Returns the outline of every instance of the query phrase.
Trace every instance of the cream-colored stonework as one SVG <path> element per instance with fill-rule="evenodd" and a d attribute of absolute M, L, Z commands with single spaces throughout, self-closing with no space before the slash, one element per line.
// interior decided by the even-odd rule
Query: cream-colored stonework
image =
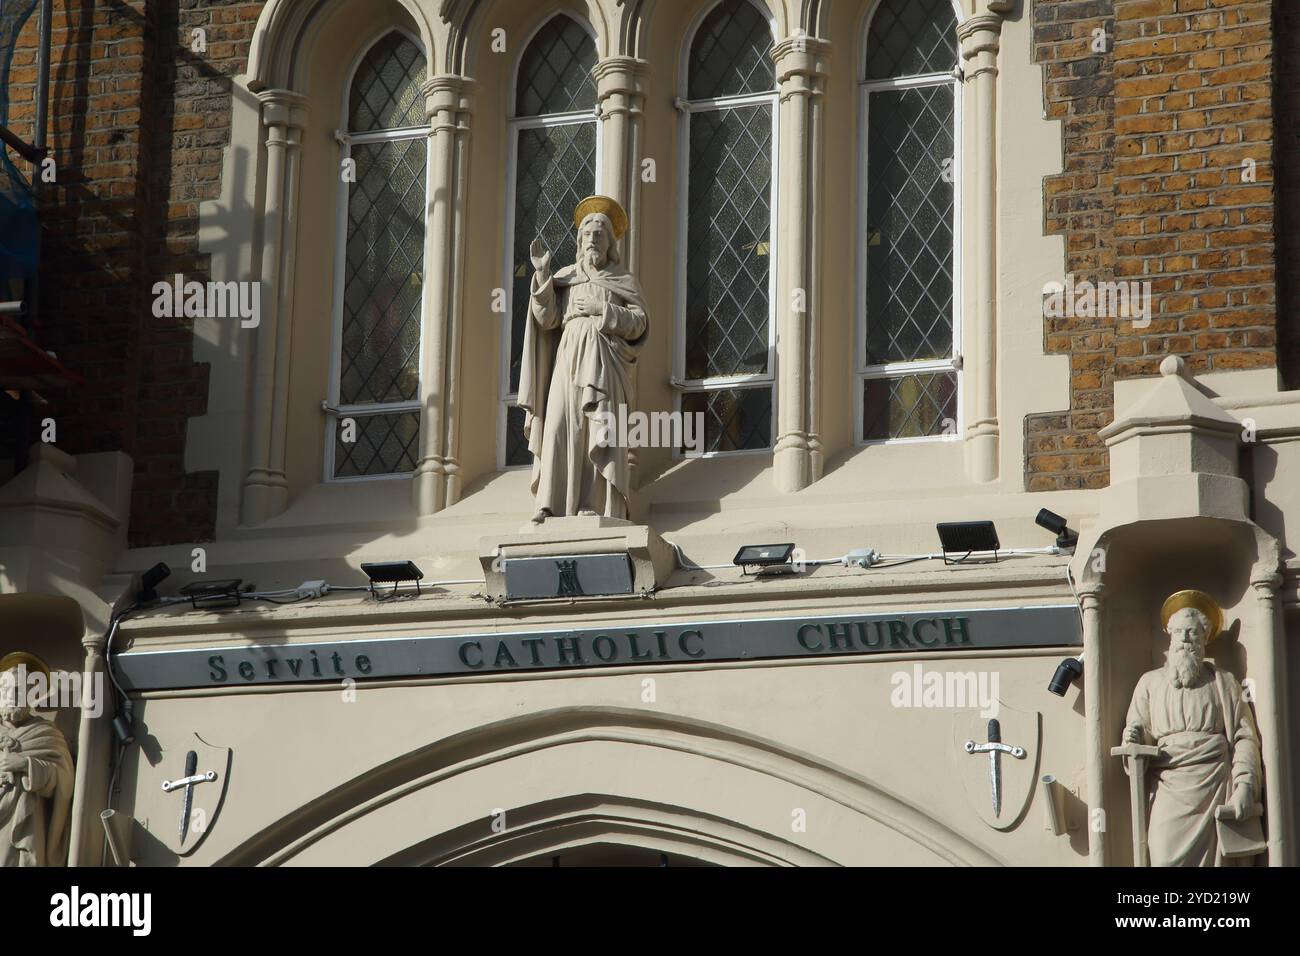
<path fill-rule="evenodd" d="M 107 803 L 113 716 L 59 715 L 79 732 L 71 862 L 99 865 L 525 864 L 590 847 L 626 846 L 732 865 L 1131 865 L 1130 779 L 1115 756 L 1135 686 L 1165 655 L 1160 605 L 1172 591 L 1202 589 L 1223 608 L 1224 628 L 1208 660 L 1254 690 L 1268 865 L 1293 864 L 1296 792 L 1289 734 L 1298 709 L 1286 643 L 1298 633 L 1294 530 L 1300 514 L 1300 400 L 1264 372 L 1217 374 L 1196 382 L 1173 360 L 1159 379 L 1117 385 L 1108 489 L 1025 493 L 1024 416 L 1068 405 L 1069 358 L 1043 355 L 1042 288 L 1063 273 L 1062 241 L 1042 235 L 1042 178 L 1061 169 L 1060 127 L 1045 119 L 1025 3 L 961 2 L 961 420 L 957 434 L 940 440 L 859 445 L 855 418 L 861 57 L 872 3 L 774 3 L 770 9 L 778 91 L 780 196 L 774 265 L 779 303 L 806 285 L 809 314 L 779 313 L 772 448 L 760 453 L 681 459 L 665 448 L 637 449 L 628 524 L 565 530 L 539 545 L 520 532 L 535 512 L 529 470 L 498 467 L 502 321 L 490 304 L 504 277 L 509 97 L 522 44 L 558 10 L 582 19 L 596 36 L 601 155 L 597 191 L 618 199 L 632 223 L 621 247 L 655 324 L 637 359 L 637 407 L 672 410 L 679 200 L 681 60 L 711 0 L 468 3 L 457 0 L 270 0 L 262 13 L 247 72 L 234 80 L 232 140 L 224 155 L 221 199 L 203 206 L 201 242 L 216 280 L 259 278 L 265 307 L 257 330 L 220 320 L 196 321 L 194 360 L 211 364 L 208 414 L 189 422 L 186 469 L 219 473 L 216 540 L 124 549 L 126 491 L 91 460 L 87 485 L 116 489 L 112 502 L 67 483 L 78 462 L 46 455 L 0 491 L 0 526 L 26 529 L 0 541 L 4 589 L 64 596 L 83 610 L 62 665 L 101 671 L 110 616 L 132 604 L 132 576 L 163 560 L 173 569 L 163 594 L 192 579 L 238 578 L 279 595 L 308 581 L 363 588 L 362 562 L 412 560 L 425 574 L 420 589 L 383 602 L 358 589 L 286 604 L 247 600 L 229 610 L 151 605 L 122 620 L 111 649 L 122 657 L 164 650 L 309 647 L 340 642 L 860 615 L 1077 605 L 1079 628 L 1033 646 L 821 654 L 775 659 L 692 661 L 274 684 L 228 682 L 131 694 L 135 732 Z M 348 483 L 324 480 L 340 152 L 348 71 L 376 39 L 397 27 L 418 40 L 427 57 L 428 183 L 419 458 L 414 475 Z M 496 559 L 568 550 L 629 555 L 634 595 L 508 604 Z M 901 706 L 895 692 L 920 666 L 925 672 L 996 675 L 1004 742 L 1027 750 L 1003 764 L 1001 813 L 990 808 L 986 757 L 962 749 L 990 719 L 973 705 Z M 943 563 L 935 523 L 992 519 L 1006 553 L 999 562 Z M 731 565 L 740 546 L 789 541 L 801 549 L 802 571 L 758 577 Z M 163 790 L 193 750 L 217 779 L 195 786 L 193 839 L 178 840 L 182 794 Z M 1041 507 L 1064 516 L 1081 537 L 1072 555 L 1033 521 Z M 1045 689 L 1058 663 L 1083 652 L 1083 675 L 1058 698 Z M 886 556 L 876 568 L 840 560 L 866 547 Z"/>

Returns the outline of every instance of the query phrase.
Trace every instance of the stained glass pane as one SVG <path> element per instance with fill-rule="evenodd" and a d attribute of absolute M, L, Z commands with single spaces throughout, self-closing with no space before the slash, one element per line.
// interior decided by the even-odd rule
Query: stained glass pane
<path fill-rule="evenodd" d="M 689 60 L 688 95 L 690 99 L 710 98 L 747 93 L 770 91 L 775 87 L 774 61 L 771 56 L 773 44 L 771 29 L 766 18 L 750 0 L 723 0 L 703 21 L 693 42 Z"/>
<path fill-rule="evenodd" d="M 871 92 L 869 100 L 867 191 L 868 195 L 867 252 L 867 364 L 951 357 L 953 342 L 953 214 L 954 192 L 950 164 L 953 153 L 953 89 L 945 86 Z"/>
<path fill-rule="evenodd" d="M 939 372 L 891 378 L 865 379 L 864 384 L 864 414 L 863 441 L 940 436 L 954 432 L 956 416 L 956 372 Z"/>
<path fill-rule="evenodd" d="M 334 478 L 407 473 L 414 470 L 419 438 L 419 412 L 399 412 L 399 413 L 351 416 L 351 421 L 355 423 L 355 441 L 349 443 L 343 440 L 346 434 L 344 426 L 348 416 L 344 416 L 336 430 Z"/>
<path fill-rule="evenodd" d="M 342 404 L 365 404 L 417 399 L 424 231 L 425 145 L 423 138 L 407 140 L 353 146 L 357 180 L 349 193 L 343 312 L 340 399 Z"/>
<path fill-rule="evenodd" d="M 358 68 L 350 93 L 349 129 L 357 132 L 425 125 L 424 96 L 420 88 L 426 77 L 425 58 L 417 46 L 396 30 L 377 42 L 369 51 Z"/>
<path fill-rule="evenodd" d="M 763 105 L 694 113 L 690 117 L 690 146 L 685 364 L 687 379 L 698 379 L 768 371 L 771 190 L 772 107 Z"/>
<path fill-rule="evenodd" d="M 593 109 L 596 102 L 596 87 L 592 71 L 596 62 L 596 50 L 591 36 L 573 19 L 560 15 L 549 20 L 532 40 L 520 61 L 516 92 L 516 116 L 530 116 Z"/>
<path fill-rule="evenodd" d="M 957 66 L 958 56 L 955 15 L 950 0 L 881 0 L 872 20 L 867 46 L 865 77 L 869 79 L 909 76 L 948 71 Z"/>
<path fill-rule="evenodd" d="M 685 415 L 703 413 L 704 431 L 704 452 L 762 449 L 771 445 L 772 390 L 768 385 L 756 388 L 687 393 L 682 396 L 682 410 Z"/>

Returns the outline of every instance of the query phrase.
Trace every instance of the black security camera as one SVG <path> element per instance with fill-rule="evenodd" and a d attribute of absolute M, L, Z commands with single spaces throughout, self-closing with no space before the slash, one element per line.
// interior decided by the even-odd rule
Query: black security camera
<path fill-rule="evenodd" d="M 1056 546 L 1063 550 L 1071 550 L 1077 545 L 1078 537 L 1077 533 L 1069 529 L 1065 518 L 1047 509 L 1041 509 L 1036 518 L 1036 524 L 1057 535 Z"/>
<path fill-rule="evenodd" d="M 157 585 L 170 576 L 171 572 L 169 568 L 165 563 L 159 562 L 152 567 L 141 576 L 141 586 L 137 594 L 137 600 L 141 604 L 158 600 Z"/>
<path fill-rule="evenodd" d="M 1048 690 L 1055 695 L 1063 697 L 1071 684 L 1081 676 L 1083 672 L 1082 658 L 1069 657 L 1060 662 L 1048 686 Z"/>

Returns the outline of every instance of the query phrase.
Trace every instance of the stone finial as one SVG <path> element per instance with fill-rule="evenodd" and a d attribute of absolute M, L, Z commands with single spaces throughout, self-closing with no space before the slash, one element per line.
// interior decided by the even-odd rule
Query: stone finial
<path fill-rule="evenodd" d="M 1159 368 L 1161 375 L 1166 377 L 1175 376 L 1181 377 L 1190 381 L 1191 379 L 1186 362 L 1181 356 L 1175 355 L 1168 355 L 1161 362 Z"/>

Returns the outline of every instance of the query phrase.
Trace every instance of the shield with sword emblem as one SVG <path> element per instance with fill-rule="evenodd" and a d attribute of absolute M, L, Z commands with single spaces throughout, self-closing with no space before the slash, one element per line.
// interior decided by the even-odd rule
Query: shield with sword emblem
<path fill-rule="evenodd" d="M 1041 720 L 1041 713 L 1020 711 L 999 701 L 996 717 L 987 717 L 974 710 L 959 711 L 953 718 L 951 761 L 964 789 L 968 805 L 988 825 L 999 830 L 1009 830 L 1021 820 L 1029 804 L 1037 777 Z"/>
<path fill-rule="evenodd" d="M 160 779 L 158 785 L 160 811 L 155 819 L 143 820 L 154 837 L 179 856 L 189 855 L 199 847 L 214 824 L 221 808 L 225 794 L 233 756 L 230 748 L 210 745 L 196 733 L 181 738 L 176 746 L 167 748 L 155 771 Z"/>

